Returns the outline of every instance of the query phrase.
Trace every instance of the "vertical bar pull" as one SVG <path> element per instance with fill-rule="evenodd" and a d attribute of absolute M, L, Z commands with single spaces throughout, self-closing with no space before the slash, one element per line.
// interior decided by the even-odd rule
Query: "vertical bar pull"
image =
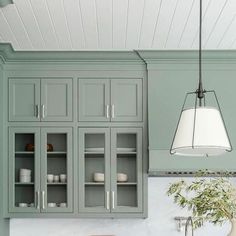
<path fill-rule="evenodd" d="M 116 105 L 112 104 L 112 118 L 115 118 L 115 106 Z"/>
<path fill-rule="evenodd" d="M 115 193 L 116 192 L 112 191 L 112 209 L 115 209 Z"/>
<path fill-rule="evenodd" d="M 106 209 L 109 210 L 110 208 L 110 192 L 108 191 L 106 191 Z"/>
<path fill-rule="evenodd" d="M 109 115 L 109 105 L 106 105 L 106 118 L 107 118 L 111 117 Z"/>
<path fill-rule="evenodd" d="M 39 105 L 36 105 L 35 108 L 35 114 L 36 118 L 38 118 L 39 120 L 40 116 L 39 109 Z"/>
<path fill-rule="evenodd" d="M 40 197 L 40 192 L 38 191 L 36 191 L 36 208 L 39 209 L 40 209 L 40 199 L 39 201 Z"/>
<path fill-rule="evenodd" d="M 45 191 L 43 191 L 41 192 L 42 196 L 42 209 L 45 209 Z"/>
<path fill-rule="evenodd" d="M 41 110 L 42 114 L 42 118 L 45 118 L 45 105 L 41 105 L 41 108 L 42 112 Z"/>

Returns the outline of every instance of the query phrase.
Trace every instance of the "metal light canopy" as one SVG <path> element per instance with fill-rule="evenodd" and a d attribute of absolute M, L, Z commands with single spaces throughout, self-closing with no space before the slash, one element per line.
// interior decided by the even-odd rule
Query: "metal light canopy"
<path fill-rule="evenodd" d="M 182 109 L 177 127 L 175 133 L 171 147 L 170 152 L 172 154 L 180 155 L 185 156 L 215 156 L 224 154 L 224 153 L 232 151 L 232 147 L 229 138 L 222 115 L 218 100 L 216 94 L 214 90 L 209 91 L 203 90 L 202 77 L 202 0 L 200 0 L 199 44 L 199 80 L 198 89 L 194 92 L 187 93 Z M 216 101 L 217 107 L 213 107 L 206 105 L 206 97 L 211 93 Z M 185 109 L 186 101 L 190 95 L 195 95 L 195 104 L 190 108 Z"/>

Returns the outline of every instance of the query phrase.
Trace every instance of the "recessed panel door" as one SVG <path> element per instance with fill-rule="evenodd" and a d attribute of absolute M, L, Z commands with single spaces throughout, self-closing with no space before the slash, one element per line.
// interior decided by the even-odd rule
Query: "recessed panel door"
<path fill-rule="evenodd" d="M 9 121 L 40 121 L 40 79 L 30 78 L 25 79 L 21 78 L 14 78 L 16 79 L 11 78 L 13 79 L 9 79 Z"/>
<path fill-rule="evenodd" d="M 137 122 L 142 121 L 142 105 L 143 107 L 142 100 L 142 79 L 111 79 L 111 121 L 121 121 L 125 122 L 132 121 Z"/>
<path fill-rule="evenodd" d="M 110 121 L 110 97 L 109 92 L 110 80 L 108 79 L 79 79 L 79 88 L 78 101 L 79 121 Z"/>
<path fill-rule="evenodd" d="M 41 120 L 44 121 L 72 121 L 72 79 L 60 78 L 62 79 L 42 79 L 41 82 Z"/>

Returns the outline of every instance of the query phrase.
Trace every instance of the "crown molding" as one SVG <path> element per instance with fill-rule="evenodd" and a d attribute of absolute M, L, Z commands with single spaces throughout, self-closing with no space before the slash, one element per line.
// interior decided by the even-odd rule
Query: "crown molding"
<path fill-rule="evenodd" d="M 63 62 L 64 64 L 73 62 L 86 63 L 105 64 L 103 63 L 109 64 L 113 63 L 122 64 L 135 64 L 144 65 L 144 63 L 134 51 L 98 51 L 100 50 L 94 51 L 15 51 L 9 43 L 0 43 L 0 56 L 3 60 L 5 64 L 9 63 L 13 63 L 17 62 L 22 63 L 45 62 Z"/>
<path fill-rule="evenodd" d="M 13 4 L 13 0 L 0 0 L 0 8 L 3 7 L 4 7 L 9 4 Z"/>

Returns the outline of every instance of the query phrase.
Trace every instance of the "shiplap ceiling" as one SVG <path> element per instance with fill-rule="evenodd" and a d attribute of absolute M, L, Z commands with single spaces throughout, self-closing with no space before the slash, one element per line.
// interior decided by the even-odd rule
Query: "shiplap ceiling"
<path fill-rule="evenodd" d="M 0 42 L 10 42 L 16 50 L 109 50 L 156 49 L 164 50 L 175 49 L 196 49 L 198 45 L 199 0 L 14 0 L 14 4 L 12 4 L 0 9 Z M 236 49 L 236 0 L 203 0 L 203 47 L 206 49 Z"/>

